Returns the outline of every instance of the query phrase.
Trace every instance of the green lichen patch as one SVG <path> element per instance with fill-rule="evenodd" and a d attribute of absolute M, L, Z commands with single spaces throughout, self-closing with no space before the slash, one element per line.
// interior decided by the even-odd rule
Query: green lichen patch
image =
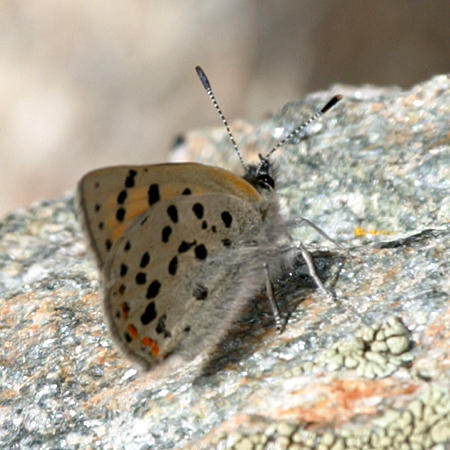
<path fill-rule="evenodd" d="M 382 323 L 359 328 L 355 333 L 355 338 L 349 341 L 337 342 L 329 349 L 325 350 L 317 359 L 316 363 L 323 365 L 328 371 L 336 371 L 344 368 L 354 370 L 361 376 L 368 378 L 382 378 L 390 375 L 400 367 L 411 363 L 413 357 L 408 351 L 411 346 L 410 335 L 409 331 L 398 317 L 391 317 Z"/>

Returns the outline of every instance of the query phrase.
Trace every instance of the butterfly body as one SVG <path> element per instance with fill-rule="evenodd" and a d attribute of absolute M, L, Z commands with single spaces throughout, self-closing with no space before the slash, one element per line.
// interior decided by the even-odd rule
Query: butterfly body
<path fill-rule="evenodd" d="M 263 261 L 267 263 L 272 274 L 277 275 L 283 262 L 277 250 L 286 233 L 286 226 L 280 215 L 274 191 L 255 182 L 255 186 L 239 176 L 220 168 L 193 163 L 140 166 L 119 166 L 90 172 L 80 181 L 77 194 L 80 215 L 103 278 L 103 299 L 105 314 L 112 334 L 121 349 L 132 359 L 145 368 L 150 368 L 173 353 L 188 359 L 206 350 L 211 350 L 224 335 L 250 299 L 263 289 L 265 281 Z"/>
<path fill-rule="evenodd" d="M 342 96 L 336 96 L 305 122 L 293 130 L 254 165 L 249 165 L 244 162 L 227 122 L 217 103 L 205 73 L 197 66 L 196 71 L 206 91 L 223 122 L 245 172 L 241 177 L 221 168 L 194 163 L 110 167 L 93 171 L 83 177 L 78 185 L 77 201 L 80 220 L 101 273 L 104 311 L 113 338 L 128 357 L 148 370 L 171 355 L 177 355 L 187 360 L 213 348 L 224 336 L 249 300 L 265 287 L 277 328 L 282 329 L 282 316 L 275 299 L 271 282 L 289 262 L 294 246 L 279 247 L 288 235 L 289 224 L 280 216 L 275 189 L 275 177 L 270 155 L 292 138 L 301 134 L 310 123 L 320 117 L 340 100 Z M 315 271 L 311 256 L 300 242 L 296 249 L 300 250 L 318 287 L 328 294 Z M 306 219 L 301 219 L 325 235 L 320 229 Z"/>

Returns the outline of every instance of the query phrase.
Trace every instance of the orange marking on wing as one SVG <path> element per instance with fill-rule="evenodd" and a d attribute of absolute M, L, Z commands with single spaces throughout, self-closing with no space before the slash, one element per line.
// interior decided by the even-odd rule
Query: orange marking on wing
<path fill-rule="evenodd" d="M 125 204 L 126 214 L 125 219 L 121 224 L 116 220 L 115 213 L 118 206 L 114 203 L 110 209 L 111 213 L 108 218 L 106 228 L 111 230 L 110 237 L 114 242 L 123 235 L 125 231 L 136 217 L 146 212 L 151 211 L 151 206 L 149 206 L 147 198 L 146 190 L 142 188 L 136 188 L 129 191 L 128 198 Z M 161 200 L 169 199 L 181 195 L 182 189 L 184 189 L 184 185 L 175 183 L 170 186 L 160 186 L 160 192 Z"/>
<path fill-rule="evenodd" d="M 128 198 L 125 204 L 126 213 L 125 220 L 119 224 L 115 217 L 115 213 L 117 205 L 113 204 L 111 211 L 112 213 L 109 218 L 107 223 L 107 227 L 112 230 L 110 237 L 115 241 L 122 236 L 124 232 L 130 225 L 133 220 L 138 216 L 146 212 L 152 210 L 148 203 L 147 192 L 145 188 L 135 188 L 129 191 Z M 181 194 L 183 185 L 174 183 L 172 186 L 160 186 L 160 190 L 161 200 L 169 199 Z"/>
<path fill-rule="evenodd" d="M 126 204 L 126 216 L 124 222 L 118 224 L 118 223 L 114 215 L 110 216 L 107 226 L 112 230 L 111 237 L 114 241 L 121 237 L 124 232 L 130 225 L 134 218 L 145 212 L 149 210 L 148 202 L 139 201 L 135 201 Z"/>
<path fill-rule="evenodd" d="M 185 186 L 178 183 L 172 183 L 169 185 L 164 185 L 160 186 L 160 189 L 161 197 L 163 200 L 172 198 L 178 196 L 180 196 Z M 192 192 L 192 187 L 191 190 Z"/>
<path fill-rule="evenodd" d="M 135 217 L 143 213 L 149 209 L 146 191 L 144 188 L 135 188 L 128 191 L 128 196 L 124 206 L 125 206 L 126 212 L 125 220 L 121 223 L 118 222 L 115 215 L 118 206 L 114 197 L 110 197 L 106 203 L 106 208 L 110 213 L 105 225 L 107 230 L 111 230 L 110 234 L 110 238 L 114 241 L 121 237 L 124 232 L 129 226 Z"/>
<path fill-rule="evenodd" d="M 232 173 L 224 170 L 221 174 L 224 178 L 239 191 L 240 191 L 249 197 L 249 200 L 257 201 L 261 201 L 261 196 L 255 188 L 246 181 L 238 177 Z"/>
<path fill-rule="evenodd" d="M 113 228 L 113 230 L 110 237 L 111 237 L 114 242 L 122 235 L 125 230 L 126 226 L 123 224 L 120 225 L 120 226 Z"/>
<path fill-rule="evenodd" d="M 141 341 L 144 346 L 148 347 L 154 356 L 158 356 L 159 354 L 159 347 L 156 341 L 152 340 L 151 338 L 145 337 L 141 340 Z"/>
<path fill-rule="evenodd" d="M 126 319 L 128 318 L 129 307 L 127 303 L 125 302 L 124 301 L 121 305 L 122 312 L 123 314 L 123 318 Z"/>
<path fill-rule="evenodd" d="M 125 219 L 122 223 L 118 223 L 115 216 L 117 205 L 113 200 L 109 201 L 107 205 L 111 212 L 106 223 L 106 228 L 111 230 L 110 237 L 114 242 L 123 235 L 125 231 L 136 217 L 146 212 L 152 210 L 148 203 L 147 192 L 145 188 L 135 188 L 129 191 L 127 200 L 125 204 L 126 214 Z M 161 200 L 169 199 L 181 195 L 182 191 L 185 187 L 185 184 L 174 183 L 169 186 L 160 186 L 160 192 Z M 191 193 L 195 193 L 193 189 Z"/>
<path fill-rule="evenodd" d="M 127 328 L 128 332 L 133 339 L 137 339 L 138 338 L 138 334 L 137 330 L 135 326 L 131 324 L 129 324 Z"/>
<path fill-rule="evenodd" d="M 160 200 L 167 200 L 181 195 L 184 190 L 188 187 L 193 195 L 221 192 L 241 197 L 248 201 L 257 202 L 261 200 L 261 196 L 257 190 L 245 180 L 229 171 L 216 167 L 204 166 L 200 164 L 184 164 L 180 165 L 164 165 L 158 169 L 168 171 L 167 175 L 155 177 L 155 183 L 159 185 Z M 116 194 L 109 196 L 104 206 L 108 213 L 105 222 L 105 231 L 109 231 L 109 238 L 114 242 L 119 239 L 137 216 L 151 210 L 148 201 L 148 185 L 131 188 L 127 190 L 127 198 L 124 205 L 126 212 L 123 222 L 117 222 L 116 213 L 118 207 Z M 185 176 L 187 172 L 189 176 Z"/>

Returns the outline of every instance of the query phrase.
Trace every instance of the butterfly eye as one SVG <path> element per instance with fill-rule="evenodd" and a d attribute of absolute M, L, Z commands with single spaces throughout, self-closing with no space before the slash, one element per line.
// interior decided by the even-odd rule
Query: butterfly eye
<path fill-rule="evenodd" d="M 261 175 L 257 177 L 259 183 L 261 187 L 268 189 L 274 189 L 275 186 L 273 178 L 268 175 Z"/>

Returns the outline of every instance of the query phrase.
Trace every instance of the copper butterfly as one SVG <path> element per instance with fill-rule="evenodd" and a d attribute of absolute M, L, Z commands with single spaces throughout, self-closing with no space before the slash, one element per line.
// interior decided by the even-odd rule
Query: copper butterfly
<path fill-rule="evenodd" d="M 203 70 L 197 66 L 196 72 L 228 131 L 229 136 L 244 169 L 244 175 L 240 176 L 221 168 L 195 163 L 182 163 L 109 167 L 89 172 L 79 182 L 77 196 L 79 216 L 102 277 L 104 311 L 112 336 L 125 355 L 148 370 L 174 353 L 188 360 L 206 350 L 211 350 L 224 336 L 247 302 L 265 288 L 278 329 L 283 326 L 283 319 L 274 296 L 271 282 L 289 262 L 288 256 L 294 247 L 287 239 L 290 226 L 280 214 L 275 187 L 276 183 L 271 156 L 276 149 L 304 131 L 307 126 L 335 105 L 342 97 L 336 95 L 319 111 L 283 139 L 255 165 L 243 161 L 226 120 L 219 107 Z M 315 272 L 311 256 L 300 243 L 300 249 L 318 286 L 326 291 Z"/>

